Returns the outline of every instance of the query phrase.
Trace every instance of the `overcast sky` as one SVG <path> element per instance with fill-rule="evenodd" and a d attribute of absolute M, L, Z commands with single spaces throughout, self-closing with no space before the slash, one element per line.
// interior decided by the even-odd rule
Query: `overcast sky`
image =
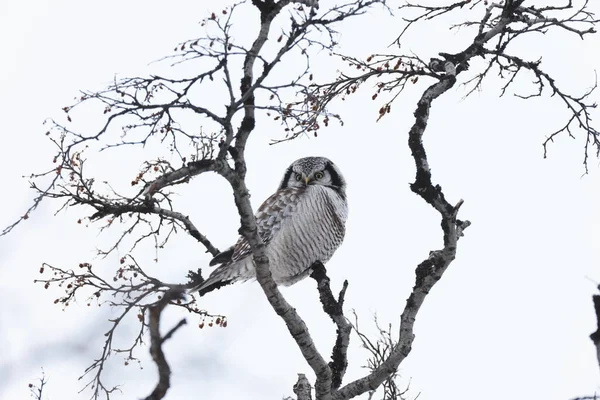
<path fill-rule="evenodd" d="M 520 100 L 511 96 L 498 99 L 499 82 L 490 79 L 482 91 L 464 99 L 465 90 L 458 86 L 435 102 L 424 141 L 436 183 L 441 184 L 450 202 L 465 201 L 459 217 L 473 222 L 460 242 L 456 260 L 428 297 L 415 325 L 416 338 L 410 355 L 400 368 L 400 385 L 411 385 L 410 395 L 423 400 L 456 399 L 566 399 L 600 392 L 600 373 L 589 334 L 596 329 L 591 298 L 600 279 L 600 195 L 598 159 L 590 159 L 590 173 L 582 177 L 584 136 L 578 131 L 575 139 L 559 138 L 549 149 L 549 159 L 543 159 L 542 143 L 546 134 L 559 128 L 566 115 L 564 106 L 556 99 Z M 0 146 L 0 164 L 4 189 L 0 222 L 3 228 L 26 210 L 34 196 L 23 176 L 49 168 L 54 155 L 42 124 L 46 117 L 65 118 L 60 108 L 72 102 L 79 89 L 101 89 L 115 76 L 142 75 L 156 70 L 148 63 L 170 53 L 178 42 L 203 34 L 198 21 L 214 10 L 199 2 L 120 1 L 35 0 L 0 3 L 0 105 L 4 146 Z M 337 163 L 347 179 L 350 213 L 345 242 L 327 266 L 334 289 L 349 279 L 346 314 L 355 308 L 364 331 L 374 335 L 373 316 L 397 329 L 402 308 L 414 282 L 414 267 L 442 243 L 438 214 L 409 190 L 415 168 L 405 141 L 417 99 L 426 83 L 420 82 L 400 96 L 391 115 L 376 123 L 378 104 L 372 101 L 370 88 L 334 109 L 344 117 L 344 127 L 334 124 L 317 138 L 305 138 L 271 147 L 269 141 L 282 135 L 281 127 L 261 118 L 248 146 L 248 183 L 255 208 L 275 190 L 287 165 L 306 155 L 325 155 Z M 77 208 L 54 216 L 59 204 L 45 201 L 27 222 L 0 240 L 0 399 L 25 399 L 29 384 L 46 372 L 48 400 L 88 398 L 77 378 L 99 354 L 111 311 L 74 303 L 66 312 L 51 302 L 62 293 L 57 288 L 46 290 L 32 283 L 42 262 L 69 268 L 88 260 L 113 270 L 119 254 L 104 261 L 95 259 L 96 247 L 108 243 L 113 236 L 75 222 L 91 212 Z M 174 374 L 168 399 L 278 399 L 291 394 L 298 373 L 312 374 L 283 324 L 268 305 L 257 282 L 225 288 L 201 300 L 208 311 L 228 316 L 228 327 L 199 330 L 193 316 L 165 347 Z M 514 50 L 534 60 L 543 55 L 544 69 L 577 95 L 592 85 L 599 62 L 600 37 L 580 41 L 575 35 L 538 35 Z M 176 205 L 221 249 L 235 242 L 239 222 L 227 185 L 212 175 L 202 176 L 177 189 Z M 209 258 L 200 244 L 182 233 L 161 253 L 157 264 L 150 245 L 139 256 L 152 272 L 171 282 L 183 282 L 188 270 L 207 265 Z M 398 21 L 376 12 L 340 27 L 344 50 L 360 57 L 383 51 L 398 31 Z M 321 310 L 312 279 L 281 291 L 304 318 L 320 351 L 327 357 L 335 338 L 335 328 Z M 154 366 L 141 348 L 143 370 L 116 357 L 106 371 L 108 383 L 123 384 L 123 399 L 145 397 L 156 383 Z M 428 25 L 408 36 L 404 49 L 425 57 L 463 49 L 470 32 L 449 33 L 444 25 Z M 93 167 L 104 180 L 126 187 L 136 174 L 144 155 L 120 153 L 118 158 L 98 158 Z M 346 382 L 361 376 L 368 355 L 353 336 Z M 238 21 L 236 30 L 249 38 L 257 32 L 255 14 Z M 322 80 L 335 65 L 324 53 L 313 71 Z M 117 339 L 124 344 L 136 335 L 134 322 L 124 325 Z M 184 316 L 180 311 L 168 309 L 165 327 Z M 526 91 L 529 78 L 517 83 Z"/>

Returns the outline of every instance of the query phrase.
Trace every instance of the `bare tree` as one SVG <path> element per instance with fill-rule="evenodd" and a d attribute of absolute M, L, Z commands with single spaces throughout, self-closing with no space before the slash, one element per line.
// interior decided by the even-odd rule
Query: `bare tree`
<path fill-rule="evenodd" d="M 172 199 L 174 187 L 207 172 L 215 172 L 230 185 L 240 219 L 240 232 L 251 244 L 258 280 L 270 305 L 282 319 L 315 376 L 314 389 L 317 400 L 348 399 L 383 388 L 384 399 L 402 398 L 403 393 L 394 382 L 397 369 L 412 350 L 414 322 L 427 296 L 455 258 L 458 241 L 470 223 L 457 217 L 463 200 L 448 201 L 441 187 L 433 181 L 423 138 L 434 101 L 459 83 L 467 86 L 470 93 L 481 88 L 482 82 L 494 72 L 504 81 L 500 96 L 509 93 L 518 74 L 529 74 L 534 80 L 531 93 L 514 93 L 522 99 L 551 94 L 571 111 L 568 119 L 543 142 L 544 151 L 557 135 L 586 134 L 583 163 L 587 172 L 589 152 L 600 152 L 600 137 L 591 122 L 591 109 L 596 106 L 588 98 L 596 86 L 582 94 L 572 94 L 547 73 L 538 59 L 528 60 L 510 53 L 510 45 L 527 36 L 558 30 L 582 39 L 593 32 L 598 21 L 588 9 L 588 3 L 526 7 L 523 0 L 496 2 L 464 0 L 438 7 L 406 2 L 395 17 L 404 23 L 391 54 L 375 54 L 363 59 L 339 55 L 353 70 L 329 82 L 315 82 L 309 66 L 319 49 L 334 53 L 338 38 L 335 29 L 348 19 L 360 16 L 374 7 L 387 7 L 381 0 L 353 0 L 333 7 L 310 0 L 254 0 L 215 12 L 202 22 L 207 34 L 178 44 L 176 54 L 163 60 L 172 64 L 174 76 L 155 75 L 120 79 L 101 92 L 83 92 L 75 104 L 63 108 L 69 124 L 52 121 L 47 136 L 56 145 L 55 164 L 45 172 L 32 175 L 32 186 L 38 196 L 23 216 L 3 231 L 4 235 L 28 217 L 44 198 L 63 201 L 60 209 L 82 206 L 89 214 L 88 221 L 119 233 L 113 245 L 100 251 L 104 257 L 129 244 L 128 256 L 122 257 L 110 280 L 89 263 L 81 263 L 78 270 L 44 265 L 39 272 L 48 274 L 37 280 L 47 287 L 58 285 L 67 291 L 55 301 L 64 305 L 82 297 L 120 309 L 120 316 L 112 321 L 101 354 L 85 372 L 94 399 L 111 394 L 117 388 L 104 385 L 102 378 L 104 364 L 111 354 L 123 353 L 133 361 L 146 332 L 150 331 L 150 350 L 159 371 L 159 382 L 148 399 L 163 399 L 170 385 L 170 370 L 162 346 L 186 321 L 182 320 L 162 337 L 158 329 L 161 312 L 168 305 L 182 308 L 202 319 L 201 324 L 227 326 L 227 318 L 200 309 L 194 297 L 182 297 L 180 293 L 202 281 L 201 271 L 190 271 L 188 283 L 168 283 L 149 275 L 133 256 L 138 244 L 149 239 L 158 250 L 182 231 L 192 236 L 214 256 L 220 251 L 188 216 L 177 210 Z M 377 118 L 391 114 L 392 104 L 408 84 L 424 84 L 407 140 L 417 169 L 411 190 L 434 208 L 441 220 L 443 248 L 433 250 L 415 267 L 415 285 L 403 308 L 397 335 L 381 328 L 382 342 L 373 342 L 359 332 L 361 341 L 373 354 L 367 375 L 343 385 L 351 327 L 343 312 L 347 282 L 337 297 L 332 294 L 324 266 L 318 262 L 312 267 L 323 308 L 337 326 L 337 338 L 330 362 L 318 351 L 303 319 L 281 294 L 271 276 L 264 244 L 259 237 L 246 183 L 246 145 L 257 124 L 257 113 L 265 113 L 283 123 L 285 135 L 274 142 L 296 139 L 306 133 L 316 134 L 340 114 L 330 111 L 338 106 L 337 100 L 355 93 L 368 81 L 376 88 L 371 98 L 384 99 Z M 111 152 L 118 148 L 143 146 L 159 142 L 165 151 L 179 158 L 178 166 L 159 157 L 145 162 L 131 185 L 140 189 L 133 195 L 120 194 L 88 173 L 85 164 L 99 152 Z M 423 24 L 460 11 L 466 19 L 453 27 L 471 31 L 471 39 L 460 52 L 449 54 L 440 49 L 439 56 L 429 60 L 399 51 L 404 32 L 416 24 Z M 230 34 L 236 15 L 252 7 L 258 10 L 260 30 L 249 47 Z M 71 128 L 71 119 L 89 104 L 101 104 L 105 117 L 103 125 L 92 133 Z M 129 348 L 113 348 L 113 335 L 124 317 L 137 312 L 139 331 Z M 304 60 L 304 67 L 297 75 L 277 74 L 290 56 Z M 225 107 L 206 100 L 200 92 L 207 87 L 217 88 L 224 95 Z M 303 374 L 294 390 L 300 400 L 312 396 Z M 272 32 L 273 21 L 288 22 L 282 34 Z M 473 71 L 469 63 L 476 58 L 485 60 L 483 67 Z M 273 52 L 264 51 L 268 37 L 277 44 Z"/>

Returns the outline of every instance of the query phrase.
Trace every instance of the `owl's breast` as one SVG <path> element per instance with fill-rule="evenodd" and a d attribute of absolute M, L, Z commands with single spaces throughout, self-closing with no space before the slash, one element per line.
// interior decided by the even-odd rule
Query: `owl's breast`
<path fill-rule="evenodd" d="M 298 197 L 295 211 L 289 215 L 281 222 L 280 229 L 273 237 L 267 249 L 270 261 L 273 278 L 278 284 L 289 285 L 304 277 L 307 270 L 315 261 L 327 262 L 342 242 L 345 234 L 345 224 L 347 216 L 347 207 L 345 199 L 334 190 L 325 186 L 314 185 L 306 187 L 305 191 Z"/>

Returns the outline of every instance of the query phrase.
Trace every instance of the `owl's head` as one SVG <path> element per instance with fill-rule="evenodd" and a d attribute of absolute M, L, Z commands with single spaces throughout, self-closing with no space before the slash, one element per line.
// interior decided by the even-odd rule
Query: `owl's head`
<path fill-rule="evenodd" d="M 297 160 L 290 165 L 286 171 L 278 189 L 282 189 L 292 187 L 300 187 L 308 185 L 322 185 L 331 187 L 344 196 L 346 183 L 339 169 L 333 162 L 326 158 L 322 157 L 306 157 Z"/>

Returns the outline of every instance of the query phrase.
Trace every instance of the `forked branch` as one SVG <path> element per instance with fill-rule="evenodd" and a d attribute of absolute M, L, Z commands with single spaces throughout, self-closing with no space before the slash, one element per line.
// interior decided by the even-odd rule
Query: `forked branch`
<path fill-rule="evenodd" d="M 329 365 L 332 372 L 332 390 L 336 390 L 340 387 L 348 365 L 347 352 L 350 340 L 350 334 L 352 330 L 352 326 L 344 315 L 343 310 L 345 295 L 348 285 L 348 281 L 345 281 L 337 299 L 334 297 L 330 287 L 330 280 L 326 273 L 324 265 L 320 262 L 315 262 L 312 267 L 311 277 L 317 281 L 317 287 L 324 312 L 328 315 L 336 325 L 337 329 L 336 334 L 336 340 Z"/>
<path fill-rule="evenodd" d="M 173 289 L 166 292 L 161 300 L 155 305 L 149 308 L 149 320 L 148 324 L 150 335 L 150 352 L 158 370 L 159 380 L 155 388 L 151 394 L 144 399 L 147 400 L 158 400 L 163 399 L 170 386 L 170 379 L 171 371 L 162 348 L 163 343 L 171 337 L 175 332 L 179 328 L 187 323 L 185 318 L 181 320 L 163 336 L 160 334 L 160 320 L 162 312 L 169 303 L 179 298 L 183 295 L 183 291 L 179 289 Z"/>

